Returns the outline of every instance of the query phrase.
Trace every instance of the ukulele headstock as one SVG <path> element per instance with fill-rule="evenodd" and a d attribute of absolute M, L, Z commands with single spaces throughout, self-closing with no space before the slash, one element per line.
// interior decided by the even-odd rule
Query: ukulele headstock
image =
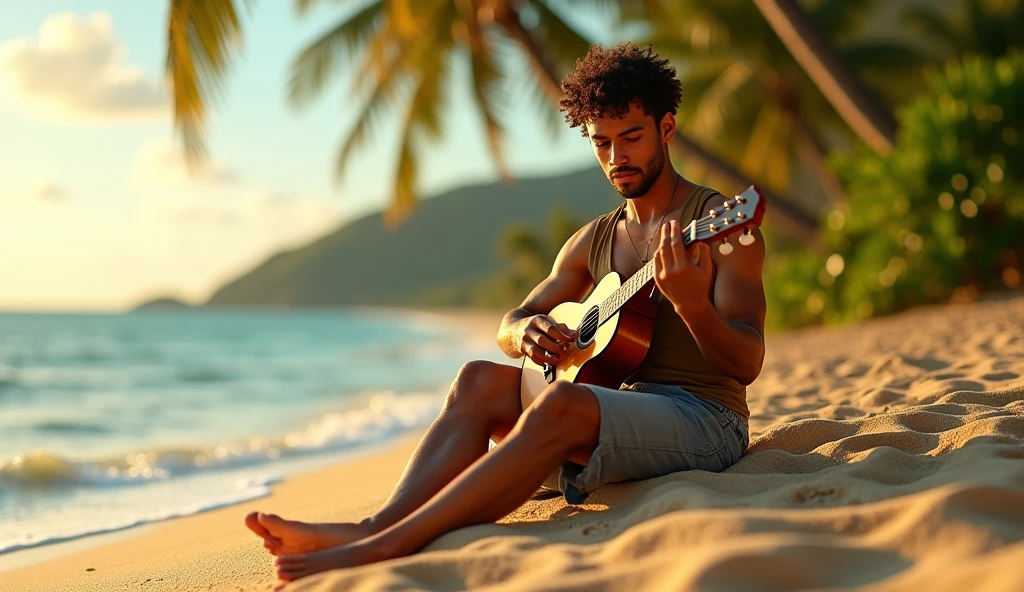
<path fill-rule="evenodd" d="M 751 233 L 752 228 L 760 225 L 763 218 L 766 202 L 759 189 L 752 185 L 742 193 L 727 201 L 722 205 L 711 210 L 708 215 L 693 222 L 684 232 L 690 243 L 696 241 L 709 242 L 720 239 L 719 252 L 724 255 L 730 254 L 734 247 L 725 239 L 731 234 L 742 231 L 739 241 L 742 246 L 748 246 L 754 243 L 756 239 Z"/>

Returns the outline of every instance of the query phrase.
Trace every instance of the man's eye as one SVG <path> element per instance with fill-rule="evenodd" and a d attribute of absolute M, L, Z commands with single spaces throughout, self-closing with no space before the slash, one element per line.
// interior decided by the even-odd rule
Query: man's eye
<path fill-rule="evenodd" d="M 602 141 L 604 142 L 599 142 L 595 143 L 595 146 L 600 148 L 605 147 L 610 143 L 606 141 Z"/>
<path fill-rule="evenodd" d="M 639 139 L 639 137 L 634 137 L 630 138 L 626 138 L 626 141 L 629 142 L 634 143 L 638 141 Z"/>

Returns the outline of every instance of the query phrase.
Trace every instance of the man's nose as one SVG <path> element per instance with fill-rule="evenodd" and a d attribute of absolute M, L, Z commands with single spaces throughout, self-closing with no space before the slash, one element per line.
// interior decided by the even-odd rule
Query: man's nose
<path fill-rule="evenodd" d="M 629 163 L 629 159 L 625 151 L 621 148 L 617 148 L 614 143 L 613 143 L 609 151 L 609 164 L 612 166 L 623 166 Z"/>

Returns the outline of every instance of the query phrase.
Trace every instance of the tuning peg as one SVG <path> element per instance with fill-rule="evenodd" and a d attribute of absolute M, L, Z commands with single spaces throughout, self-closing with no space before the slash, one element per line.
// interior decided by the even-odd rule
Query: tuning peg
<path fill-rule="evenodd" d="M 750 228 L 747 228 L 739 238 L 739 243 L 744 246 L 748 246 L 753 244 L 757 240 L 751 233 Z"/>
<path fill-rule="evenodd" d="M 724 256 L 728 255 L 732 252 L 734 248 L 731 243 L 729 243 L 727 239 L 723 238 L 719 246 L 719 252 Z"/>

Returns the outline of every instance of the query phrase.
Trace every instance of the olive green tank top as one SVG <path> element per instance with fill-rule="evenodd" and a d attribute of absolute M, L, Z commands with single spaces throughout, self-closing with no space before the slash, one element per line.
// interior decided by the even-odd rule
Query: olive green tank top
<path fill-rule="evenodd" d="M 735 380 L 723 374 L 703 357 L 688 327 L 675 311 L 671 302 L 657 291 L 657 311 L 651 345 L 645 358 L 637 370 L 627 380 L 632 383 L 641 382 L 681 386 L 695 395 L 731 409 L 747 423 L 750 414 L 746 404 L 746 387 Z M 597 219 L 597 226 L 589 253 L 589 270 L 596 284 L 611 271 L 612 244 L 616 225 L 625 210 L 626 201 L 619 207 Z M 704 210 L 704 205 L 719 192 L 707 187 L 697 186 L 684 203 L 679 219 L 684 228 Z"/>

